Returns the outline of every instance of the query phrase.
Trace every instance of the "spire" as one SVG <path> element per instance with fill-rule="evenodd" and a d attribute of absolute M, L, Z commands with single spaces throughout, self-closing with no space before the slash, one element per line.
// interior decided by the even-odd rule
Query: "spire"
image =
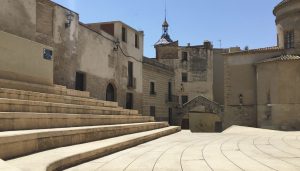
<path fill-rule="evenodd" d="M 168 29 L 169 25 L 167 21 L 167 4 L 166 0 L 165 1 L 165 16 L 164 21 L 162 26 L 163 28 L 163 32 L 164 34 L 168 32 Z"/>
<path fill-rule="evenodd" d="M 167 4 L 166 0 L 165 1 L 165 12 L 164 23 L 163 21 L 162 27 L 163 33 L 160 39 L 155 45 L 164 44 L 168 44 L 173 42 L 168 33 L 168 29 L 169 25 L 167 21 Z"/>

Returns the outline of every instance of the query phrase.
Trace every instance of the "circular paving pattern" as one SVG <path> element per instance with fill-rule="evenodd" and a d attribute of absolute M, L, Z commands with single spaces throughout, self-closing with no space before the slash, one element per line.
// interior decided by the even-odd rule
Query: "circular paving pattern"
<path fill-rule="evenodd" d="M 192 133 L 188 131 L 184 131 L 146 143 L 96 160 L 91 161 L 69 169 L 66 171 L 206 171 L 210 171 L 214 170 L 219 171 L 251 170 L 256 171 L 300 171 L 300 132 L 287 132 L 275 131 L 235 126 L 221 133 Z"/>

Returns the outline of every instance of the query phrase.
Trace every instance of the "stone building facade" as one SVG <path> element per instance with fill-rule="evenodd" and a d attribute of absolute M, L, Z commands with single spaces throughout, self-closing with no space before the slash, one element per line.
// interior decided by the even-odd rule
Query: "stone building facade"
<path fill-rule="evenodd" d="M 168 33 L 168 29 L 169 25 L 165 18 L 165 20 L 162 26 L 163 34 L 159 40 L 155 45 L 156 53 L 156 60 L 170 67 L 174 70 L 174 94 L 179 97 L 179 102 L 178 107 L 176 111 L 177 121 L 179 125 L 180 123 L 184 129 L 193 128 L 193 131 L 207 130 L 208 127 L 203 125 L 201 122 L 203 120 L 202 116 L 207 118 L 204 113 L 206 113 L 204 106 L 199 105 L 190 110 L 182 119 L 177 115 L 181 115 L 185 104 L 192 101 L 200 96 L 213 101 L 213 62 L 214 50 L 212 45 L 209 41 L 205 41 L 202 45 L 198 45 L 192 46 L 189 44 L 186 46 L 179 46 L 178 41 L 173 41 Z M 213 125 L 221 119 L 217 117 L 213 117 L 213 118 L 209 120 L 207 125 Z"/>
<path fill-rule="evenodd" d="M 99 99 L 117 101 L 122 107 L 138 109 L 141 113 L 142 107 L 142 69 L 143 47 L 143 32 L 138 31 L 119 21 L 107 23 L 85 24 L 79 22 L 79 14 L 63 7 L 49 0 L 16 0 L 12 1 L 8 0 L 1 1 L 0 14 L 0 30 L 7 33 L 35 42 L 44 46 L 51 52 L 51 58 L 49 61 L 53 61 L 53 69 L 52 84 L 64 85 L 68 88 L 89 91 L 91 96 Z M 30 69 L 37 71 L 40 69 L 38 65 Z M 36 52 L 42 59 L 42 52 Z M 105 26 L 109 29 L 98 29 Z M 18 78 L 15 75 L 12 79 Z M 30 82 L 35 79 L 29 79 Z"/>
<path fill-rule="evenodd" d="M 224 86 L 225 99 L 224 128 L 228 127 L 234 124 L 266 128 L 286 130 L 299 130 L 300 121 L 299 94 L 299 87 L 300 49 L 300 1 L 296 0 L 284 0 L 274 8 L 273 12 L 276 17 L 276 24 L 278 36 L 278 46 L 224 54 L 225 64 L 225 68 L 224 72 L 225 76 L 225 88 Z"/>
<path fill-rule="evenodd" d="M 168 66 L 158 62 L 154 59 L 144 57 L 143 62 L 143 115 L 154 116 L 156 120 L 169 122 L 169 124 L 174 124 L 174 122 L 176 115 L 175 111 L 178 104 L 178 96 L 173 95 L 174 89 L 174 70 Z"/>
<path fill-rule="evenodd" d="M 2 0 L 0 8 L 0 78 L 47 85 L 59 84 L 72 89 L 88 91 L 92 97 L 104 100 L 117 101 L 121 107 L 137 109 L 145 115 L 155 115 L 157 119 L 176 123 L 184 106 L 193 100 L 202 97 L 203 102 L 209 102 L 208 106 L 199 105 L 191 109 L 180 124 L 195 130 L 216 131 L 221 122 L 224 129 L 232 125 L 238 125 L 276 129 L 293 130 L 299 130 L 300 94 L 298 88 L 300 84 L 298 75 L 300 66 L 300 0 L 284 0 L 276 6 L 273 12 L 276 17 L 276 22 L 278 42 L 278 46 L 242 51 L 238 48 L 232 49 L 214 49 L 210 41 L 205 41 L 202 45 L 190 46 L 179 46 L 178 41 L 173 41 L 168 33 L 168 23 L 165 19 L 163 26 L 163 34 L 155 45 L 156 59 L 143 58 L 143 44 L 144 34 L 120 21 L 84 24 L 80 22 L 78 14 L 49 0 Z M 206 107 L 217 106 L 214 100 L 225 107 L 221 118 L 217 115 L 211 115 L 214 110 L 208 111 Z"/>

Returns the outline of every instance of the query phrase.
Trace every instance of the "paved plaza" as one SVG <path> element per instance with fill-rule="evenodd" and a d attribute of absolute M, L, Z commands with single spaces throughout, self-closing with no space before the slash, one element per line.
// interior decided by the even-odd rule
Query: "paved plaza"
<path fill-rule="evenodd" d="M 221 133 L 192 133 L 188 131 L 184 131 L 146 143 L 90 162 L 69 169 L 66 171 L 145 171 L 195 171 L 218 170 L 229 171 L 242 170 L 265 171 L 271 170 L 284 171 L 293 171 L 300 170 L 300 132 L 287 132 L 275 131 L 252 128 L 234 126 Z"/>

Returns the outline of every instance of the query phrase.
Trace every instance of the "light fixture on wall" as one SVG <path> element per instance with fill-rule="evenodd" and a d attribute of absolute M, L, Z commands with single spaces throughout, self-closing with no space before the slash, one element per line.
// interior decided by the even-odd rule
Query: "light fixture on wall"
<path fill-rule="evenodd" d="M 114 46 L 113 51 L 118 51 L 118 49 L 120 45 L 120 41 L 117 39 L 118 40 L 114 42 Z"/>
<path fill-rule="evenodd" d="M 74 16 L 71 11 L 68 11 L 66 14 L 66 19 L 65 26 L 66 28 L 70 27 L 71 23 L 73 20 Z"/>

